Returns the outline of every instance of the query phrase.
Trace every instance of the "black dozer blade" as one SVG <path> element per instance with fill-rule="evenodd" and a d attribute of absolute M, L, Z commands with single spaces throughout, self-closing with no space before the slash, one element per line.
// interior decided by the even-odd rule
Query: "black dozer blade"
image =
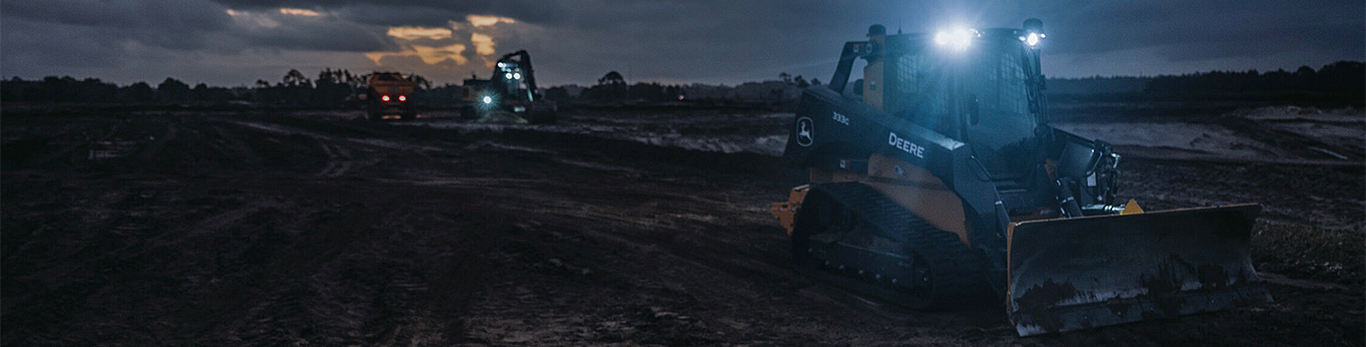
<path fill-rule="evenodd" d="M 1256 204 L 1235 205 L 1162 211 L 1138 214 L 1084 217 L 1023 222 L 1013 226 L 1009 240 L 1008 271 L 1009 315 L 1020 336 L 1075 330 L 1224 309 L 1273 301 L 1252 266 L 1250 256 L 1250 235 L 1254 221 L 1261 208 Z"/>

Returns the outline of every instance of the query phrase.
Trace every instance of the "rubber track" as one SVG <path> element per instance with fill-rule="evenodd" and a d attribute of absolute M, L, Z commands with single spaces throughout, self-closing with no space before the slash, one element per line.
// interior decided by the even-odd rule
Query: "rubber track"
<path fill-rule="evenodd" d="M 985 265 L 984 259 L 960 241 L 956 234 L 936 228 L 868 186 L 853 182 L 816 185 L 803 204 L 810 204 L 812 199 L 828 198 L 848 209 L 855 211 L 859 218 L 877 227 L 881 235 L 907 245 L 929 263 L 932 275 L 932 290 L 927 298 L 931 307 L 952 303 L 971 294 L 980 293 L 985 287 L 983 276 Z M 906 303 L 899 298 L 883 298 L 891 302 Z M 872 295 L 885 296 L 887 291 L 882 291 Z M 876 284 L 869 281 L 859 280 L 868 284 Z"/>

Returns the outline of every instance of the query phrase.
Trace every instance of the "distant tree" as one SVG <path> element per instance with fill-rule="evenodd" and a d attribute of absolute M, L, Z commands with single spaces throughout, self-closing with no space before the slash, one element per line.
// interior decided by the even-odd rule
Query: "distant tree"
<path fill-rule="evenodd" d="M 326 68 L 319 72 L 318 78 L 315 82 L 314 89 L 310 99 L 308 103 L 317 106 L 338 106 L 345 105 L 347 99 L 353 95 L 356 89 L 348 81 L 350 77 L 348 71 L 340 69 L 336 70 Z"/>
<path fill-rule="evenodd" d="M 325 68 L 324 70 L 320 71 L 316 81 L 319 84 L 327 83 L 330 84 L 339 84 L 344 83 L 345 75 L 343 74 L 343 70 L 332 70 L 329 68 Z"/>
<path fill-rule="evenodd" d="M 682 100 L 682 98 L 685 94 L 681 86 L 674 85 L 666 86 L 664 93 L 664 97 L 669 100 Z"/>
<path fill-rule="evenodd" d="M 622 75 L 616 71 L 610 71 L 597 81 L 599 85 L 625 85 L 626 82 Z"/>
<path fill-rule="evenodd" d="M 811 85 L 816 86 L 822 85 L 821 81 L 817 78 L 812 78 L 810 82 Z"/>
<path fill-rule="evenodd" d="M 793 79 L 797 88 L 805 88 L 810 87 L 811 84 L 806 81 L 800 74 Z"/>
<path fill-rule="evenodd" d="M 299 71 L 296 69 L 291 69 L 282 79 L 282 83 L 286 86 L 292 86 L 290 87 L 299 86 L 311 86 L 311 81 Z"/>
<path fill-rule="evenodd" d="M 638 83 L 631 86 L 629 90 L 629 96 L 631 99 L 648 101 L 658 101 L 669 100 L 665 95 L 665 89 L 658 83 Z"/>
<path fill-rule="evenodd" d="M 424 77 L 420 75 L 415 74 L 411 74 L 406 78 L 410 81 L 414 82 L 418 84 L 419 88 L 426 89 L 431 89 L 431 82 Z"/>
<path fill-rule="evenodd" d="M 158 99 L 163 102 L 169 102 L 188 101 L 191 97 L 191 91 L 189 85 L 168 76 L 162 83 L 158 85 L 156 91 Z"/>
<path fill-rule="evenodd" d="M 1323 90 L 1340 92 L 1360 96 L 1366 93 L 1366 72 L 1366 63 L 1359 61 L 1341 61 L 1323 66 L 1315 75 L 1316 85 Z"/>
<path fill-rule="evenodd" d="M 610 71 L 597 81 L 597 85 L 590 88 L 584 91 L 584 97 L 588 99 L 599 100 L 622 100 L 630 97 L 626 81 L 622 75 L 616 71 Z"/>
<path fill-rule="evenodd" d="M 156 94 L 149 84 L 145 82 L 137 82 L 119 90 L 119 98 L 121 102 L 142 103 L 148 103 L 154 101 Z"/>
<path fill-rule="evenodd" d="M 196 101 L 209 101 L 212 97 L 210 88 L 206 84 L 201 82 L 196 85 L 191 91 L 192 99 Z"/>
<path fill-rule="evenodd" d="M 545 98 L 550 100 L 559 101 L 566 101 L 570 99 L 570 96 L 566 88 L 559 86 L 548 88 L 545 94 Z"/>
<path fill-rule="evenodd" d="M 1298 78 L 1313 78 L 1316 74 L 1315 70 L 1308 66 L 1301 66 L 1295 71 L 1294 75 Z"/>

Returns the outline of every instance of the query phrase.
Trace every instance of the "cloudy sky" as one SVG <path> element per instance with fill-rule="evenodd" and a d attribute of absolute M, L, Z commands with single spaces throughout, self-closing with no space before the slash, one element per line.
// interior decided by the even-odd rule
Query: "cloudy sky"
<path fill-rule="evenodd" d="M 618 70 L 631 81 L 734 83 L 775 78 L 781 71 L 828 80 L 843 41 L 862 40 L 869 24 L 882 23 L 891 31 L 919 32 L 952 25 L 976 27 L 1017 27 L 1028 17 L 1042 18 L 1049 36 L 1045 48 L 1045 73 L 1054 77 L 1188 73 L 1207 70 L 1288 69 L 1366 58 L 1366 3 L 1360 0 L 1289 1 L 1277 0 L 1208 1 L 1137 0 L 1113 1 L 939 1 L 669 0 L 647 1 L 607 0 L 412 0 L 5 0 L 0 3 L 0 74 L 7 79 L 15 76 L 30 79 L 51 75 L 91 76 L 122 84 L 174 77 L 193 84 L 248 85 L 259 79 L 276 82 L 292 67 L 313 76 L 326 67 L 362 72 L 385 70 L 419 73 L 439 83 L 456 83 L 474 73 L 487 79 L 490 63 L 502 55 L 522 48 L 530 51 L 542 84 L 591 84 L 608 71 Z"/>

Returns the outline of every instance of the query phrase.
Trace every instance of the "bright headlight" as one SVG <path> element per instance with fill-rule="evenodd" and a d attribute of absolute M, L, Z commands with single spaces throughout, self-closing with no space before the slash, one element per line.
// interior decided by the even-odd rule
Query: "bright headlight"
<path fill-rule="evenodd" d="M 971 45 L 973 39 L 978 36 L 977 30 L 961 28 L 946 31 L 942 31 L 936 34 L 935 39 L 936 44 L 950 47 L 956 50 L 962 50 Z"/>
<path fill-rule="evenodd" d="M 521 77 L 520 73 L 513 73 L 513 79 L 521 79 Z"/>
<path fill-rule="evenodd" d="M 482 97 L 482 102 L 486 104 L 490 104 L 494 101 L 493 100 L 491 96 L 486 96 Z"/>
<path fill-rule="evenodd" d="M 513 79 L 513 74 L 511 73 L 505 73 L 505 79 Z"/>
<path fill-rule="evenodd" d="M 1026 38 L 1025 42 L 1030 46 L 1036 46 L 1039 42 L 1041 37 L 1038 33 L 1034 33 L 1030 32 Z"/>

